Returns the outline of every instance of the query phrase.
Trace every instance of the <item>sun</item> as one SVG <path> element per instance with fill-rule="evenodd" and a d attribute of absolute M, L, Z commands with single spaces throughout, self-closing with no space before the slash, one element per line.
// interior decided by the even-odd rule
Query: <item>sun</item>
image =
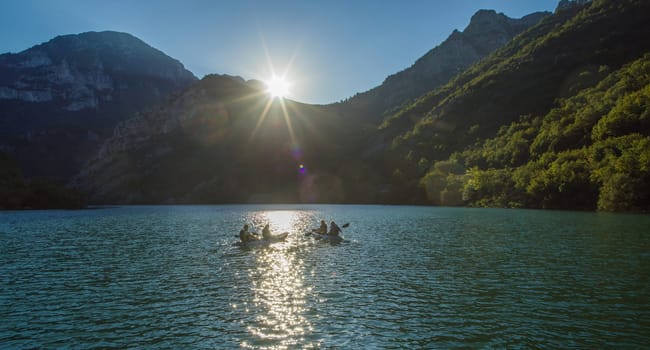
<path fill-rule="evenodd" d="M 279 77 L 274 75 L 271 79 L 267 80 L 265 83 L 267 87 L 267 92 L 271 97 L 276 98 L 283 98 L 289 95 L 290 83 L 283 77 Z"/>

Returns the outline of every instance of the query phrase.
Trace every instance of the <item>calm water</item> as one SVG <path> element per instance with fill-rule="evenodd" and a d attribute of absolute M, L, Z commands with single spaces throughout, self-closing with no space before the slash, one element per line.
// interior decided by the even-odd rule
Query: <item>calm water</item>
<path fill-rule="evenodd" d="M 510 210 L 372 206 L 156 206 L 111 208 L 81 211 L 0 212 L 0 348 L 114 348 L 135 347 L 185 348 L 505 348 L 649 348 L 650 342 L 650 215 L 634 215 Z M 291 231 L 288 241 L 265 248 L 244 249 L 232 245 L 241 226 L 248 222 L 259 230 L 267 221 L 274 232 Z M 305 237 L 304 232 L 318 225 L 320 219 L 352 223 L 344 232 L 345 242 L 334 245 Z"/>

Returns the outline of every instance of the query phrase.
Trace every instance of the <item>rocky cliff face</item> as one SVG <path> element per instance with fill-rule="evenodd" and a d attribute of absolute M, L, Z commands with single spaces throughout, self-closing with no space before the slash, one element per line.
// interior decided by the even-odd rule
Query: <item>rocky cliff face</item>
<path fill-rule="evenodd" d="M 128 34 L 108 31 L 59 36 L 47 42 L 16 54 L 4 54 L 0 56 L 0 148 L 18 161 L 27 176 L 67 179 L 78 171 L 82 162 L 96 151 L 101 141 L 112 132 L 113 127 L 120 121 L 132 116 L 134 112 L 160 102 L 172 92 L 186 87 L 197 80 L 181 63 Z"/>
<path fill-rule="evenodd" d="M 381 118 L 382 114 L 443 85 L 453 77 L 492 52 L 504 45 L 515 36 L 537 23 L 551 13 L 541 12 L 531 14 L 519 19 L 513 19 L 492 10 L 480 10 L 472 17 L 469 25 L 461 32 L 456 30 L 441 44 L 428 52 L 418 60 L 410 67 L 386 78 L 382 85 L 363 93 L 358 94 L 340 105 L 345 110 L 351 110 L 355 113 L 367 113 L 376 120 Z"/>

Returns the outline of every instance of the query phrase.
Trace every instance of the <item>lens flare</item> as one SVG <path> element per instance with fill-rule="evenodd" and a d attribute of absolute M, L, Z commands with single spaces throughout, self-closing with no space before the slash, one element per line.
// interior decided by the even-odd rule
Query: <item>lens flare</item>
<path fill-rule="evenodd" d="M 303 154 L 302 150 L 298 144 L 297 143 L 293 143 L 291 146 L 291 152 L 294 159 L 299 160 L 301 159 Z"/>

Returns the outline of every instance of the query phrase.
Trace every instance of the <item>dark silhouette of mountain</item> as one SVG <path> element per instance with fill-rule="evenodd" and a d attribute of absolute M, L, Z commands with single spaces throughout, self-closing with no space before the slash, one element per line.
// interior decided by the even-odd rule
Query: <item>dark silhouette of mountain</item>
<path fill-rule="evenodd" d="M 286 202 L 311 201 L 343 201 L 342 193 L 331 187 L 341 186 L 339 178 L 331 170 L 337 171 L 336 163 L 344 155 L 345 147 L 341 142 L 343 121 L 326 107 L 309 105 L 287 100 L 270 99 L 259 83 L 225 75 L 210 75 L 156 109 L 125 121 L 116 128 L 114 134 L 102 147 L 96 158 L 88 165 L 77 179 L 75 185 L 88 194 L 97 202 L 108 203 L 222 203 L 260 201 Z"/>
<path fill-rule="evenodd" d="M 110 134 L 117 123 L 130 117 L 137 111 L 148 108 L 163 101 L 170 93 L 185 88 L 196 81 L 195 77 L 178 62 L 129 34 L 106 31 L 61 36 L 16 54 L 0 54 L 0 148 L 17 161 L 26 176 L 66 180 L 79 171 L 81 164 L 97 151 L 100 144 Z"/>

